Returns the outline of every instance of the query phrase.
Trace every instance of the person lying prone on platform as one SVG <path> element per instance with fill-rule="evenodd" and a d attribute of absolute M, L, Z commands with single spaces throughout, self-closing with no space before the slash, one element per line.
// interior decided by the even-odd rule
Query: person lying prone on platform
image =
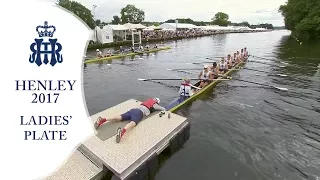
<path fill-rule="evenodd" d="M 158 104 L 160 103 L 160 98 L 150 98 L 143 102 L 142 102 L 138 108 L 133 108 L 126 112 L 120 115 L 114 116 L 116 117 L 107 118 L 103 118 L 99 117 L 95 123 L 94 125 L 96 129 L 97 129 L 105 123 L 107 122 L 118 121 L 129 121 L 129 123 L 123 128 L 118 127 L 116 137 L 116 142 L 119 143 L 124 134 L 129 130 L 135 127 L 143 118 L 143 117 L 147 117 L 149 115 L 153 112 L 157 110 L 161 111 L 165 111 L 166 109 Z"/>

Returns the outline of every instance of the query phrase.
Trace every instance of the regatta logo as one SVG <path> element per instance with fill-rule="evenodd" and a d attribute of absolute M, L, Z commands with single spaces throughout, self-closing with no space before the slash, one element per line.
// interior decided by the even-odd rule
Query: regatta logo
<path fill-rule="evenodd" d="M 62 49 L 62 44 L 58 43 L 56 38 L 52 38 L 56 29 L 56 27 L 52 25 L 49 26 L 47 21 L 45 21 L 43 26 L 41 25 L 37 26 L 36 28 L 39 38 L 35 38 L 35 42 L 30 45 L 30 49 L 32 53 L 29 58 L 29 63 L 34 63 L 40 66 L 43 64 L 48 65 L 50 59 L 50 65 L 54 67 L 57 63 L 61 63 L 63 62 L 63 58 L 60 52 Z"/>

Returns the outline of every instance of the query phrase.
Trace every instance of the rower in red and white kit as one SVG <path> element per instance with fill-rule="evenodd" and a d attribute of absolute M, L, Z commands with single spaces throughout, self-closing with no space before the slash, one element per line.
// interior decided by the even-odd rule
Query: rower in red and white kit
<path fill-rule="evenodd" d="M 159 105 L 161 99 L 157 98 L 151 98 L 141 103 L 141 104 L 138 108 L 134 108 L 120 115 L 115 116 L 110 118 L 103 118 L 99 117 L 95 123 L 94 125 L 96 129 L 101 126 L 105 123 L 107 122 L 118 121 L 129 121 L 129 122 L 123 129 L 119 127 L 117 130 L 116 141 L 118 143 L 119 143 L 122 136 L 129 130 L 133 128 L 145 117 L 149 115 L 156 110 L 160 110 L 165 111 L 165 108 Z"/>
<path fill-rule="evenodd" d="M 223 57 L 219 63 L 218 68 L 219 66 L 219 72 L 222 74 L 227 72 L 228 70 L 228 65 L 224 58 Z"/>

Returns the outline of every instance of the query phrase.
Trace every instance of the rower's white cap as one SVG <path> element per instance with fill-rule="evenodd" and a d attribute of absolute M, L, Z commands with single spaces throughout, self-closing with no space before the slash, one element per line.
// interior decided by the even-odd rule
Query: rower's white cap
<path fill-rule="evenodd" d="M 154 98 L 156 99 L 158 103 L 160 103 L 160 99 L 158 98 Z"/>
<path fill-rule="evenodd" d="M 100 49 L 96 49 L 97 53 L 99 50 Z"/>
<path fill-rule="evenodd" d="M 208 65 L 204 65 L 204 68 L 208 68 Z"/>

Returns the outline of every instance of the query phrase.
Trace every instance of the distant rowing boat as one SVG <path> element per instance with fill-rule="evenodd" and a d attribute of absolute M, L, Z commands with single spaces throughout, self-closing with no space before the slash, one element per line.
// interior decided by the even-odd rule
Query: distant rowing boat
<path fill-rule="evenodd" d="M 83 63 L 89 63 L 101 61 L 115 59 L 123 58 L 124 57 L 137 55 L 147 53 L 157 52 L 158 51 L 171 49 L 171 47 L 159 47 L 161 48 L 156 48 L 148 50 L 145 50 L 141 52 L 136 52 L 132 53 L 134 52 L 124 54 L 120 54 L 112 55 L 108 57 L 93 59 L 87 60 Z"/>
<path fill-rule="evenodd" d="M 175 112 L 176 111 L 187 103 L 193 100 L 208 90 L 214 87 L 220 82 L 222 82 L 218 80 L 223 78 L 219 77 L 219 78 L 214 80 L 206 86 L 197 92 L 192 96 L 186 99 L 179 97 L 175 99 L 170 103 L 169 104 L 165 109 L 171 112 Z M 239 63 L 231 69 L 227 71 L 227 72 L 222 75 L 227 76 L 228 76 L 236 69 L 240 67 L 245 65 L 247 59 L 244 59 L 246 60 Z M 197 87 L 198 87 L 200 83 L 200 81 L 198 81 L 198 82 L 193 85 Z M 194 87 L 193 89 L 195 89 Z"/>

